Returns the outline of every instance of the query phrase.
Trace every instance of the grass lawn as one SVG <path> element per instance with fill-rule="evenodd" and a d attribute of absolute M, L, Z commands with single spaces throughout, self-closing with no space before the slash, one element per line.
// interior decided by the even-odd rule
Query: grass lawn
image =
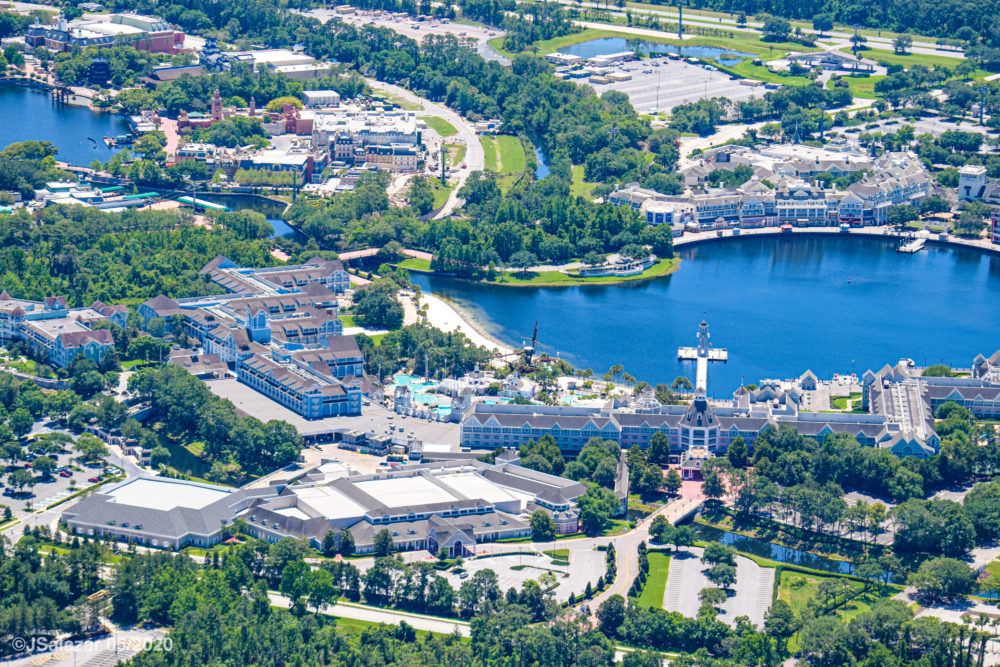
<path fill-rule="evenodd" d="M 572 276 L 556 271 L 530 272 L 526 273 L 516 272 L 505 272 L 494 284 L 513 286 L 563 286 L 589 284 L 615 284 L 637 280 L 643 280 L 661 276 L 671 273 L 679 268 L 680 262 L 679 258 L 674 258 L 659 261 L 641 274 L 629 277 L 604 276 L 600 277 L 580 277 Z"/>
<path fill-rule="evenodd" d="M 848 88 L 854 98 L 874 99 L 880 96 L 874 89 L 876 83 L 888 77 L 880 75 L 865 77 L 856 77 L 848 76 L 843 78 L 848 84 Z M 833 88 L 833 81 L 827 83 L 828 88 Z"/>
<path fill-rule="evenodd" d="M 734 66 L 719 66 L 720 70 L 734 74 L 743 78 L 756 80 L 768 83 L 776 83 L 791 86 L 798 86 L 810 84 L 811 80 L 806 77 L 798 76 L 783 76 L 770 71 L 766 66 L 754 65 L 752 59 L 746 59 Z"/>
<path fill-rule="evenodd" d="M 555 559 L 563 560 L 567 560 L 569 556 L 569 548 L 561 548 L 557 549 L 544 551 L 545 554 Z"/>
<path fill-rule="evenodd" d="M 643 590 L 637 602 L 637 606 L 641 607 L 662 608 L 668 574 L 670 557 L 666 554 L 655 552 L 648 552 L 649 564 L 649 573 Z"/>
<path fill-rule="evenodd" d="M 902 65 L 908 67 L 915 65 L 955 67 L 962 62 L 963 58 L 958 58 L 938 55 L 914 53 L 906 54 L 897 54 L 892 51 L 873 49 L 867 49 L 858 52 L 860 56 L 885 63 Z M 850 47 L 846 47 L 840 50 L 846 54 L 851 51 Z"/>
<path fill-rule="evenodd" d="M 493 137 L 483 135 L 479 137 L 484 150 L 484 161 L 486 170 L 496 172 L 498 168 L 498 159 L 497 146 Z"/>
<path fill-rule="evenodd" d="M 991 574 L 1000 575 L 1000 561 L 994 561 L 991 562 L 986 565 L 986 570 Z"/>
<path fill-rule="evenodd" d="M 520 174 L 524 171 L 526 162 L 524 147 L 518 137 L 507 135 L 498 135 L 495 139 L 497 143 L 498 147 L 500 162 L 498 166 L 502 174 Z"/>
<path fill-rule="evenodd" d="M 434 198 L 433 199 L 433 203 L 434 209 L 437 209 L 444 205 L 452 191 L 454 190 L 454 186 L 444 185 L 437 179 L 432 180 Z"/>
<path fill-rule="evenodd" d="M 451 136 L 457 134 L 457 129 L 446 120 L 439 117 L 427 117 L 424 119 L 427 124 L 430 127 L 443 137 Z"/>
<path fill-rule="evenodd" d="M 430 271 L 430 260 L 413 258 L 409 258 L 397 264 L 397 266 L 406 269 L 411 269 L 423 271 Z"/>
<path fill-rule="evenodd" d="M 852 402 L 861 398 L 861 393 L 853 393 L 848 397 L 843 396 L 831 398 L 830 403 L 833 408 L 840 410 L 846 410 L 851 409 L 847 402 Z"/>
<path fill-rule="evenodd" d="M 585 199 L 592 199 L 594 196 L 594 188 L 600 184 L 583 180 L 583 164 L 575 164 L 573 167 L 573 181 L 569 187 L 569 193 L 575 197 L 582 197 Z"/>
<path fill-rule="evenodd" d="M 409 110 L 413 111 L 420 110 L 422 107 L 406 100 L 401 97 L 394 95 L 384 91 L 373 91 L 372 97 L 383 99 L 405 110 Z"/>
<path fill-rule="evenodd" d="M 456 167 L 464 161 L 467 147 L 463 144 L 444 144 L 449 159 L 449 163 L 452 167 Z"/>
<path fill-rule="evenodd" d="M 340 315 L 339 318 L 343 324 L 344 327 L 352 327 L 356 326 L 353 315 Z"/>

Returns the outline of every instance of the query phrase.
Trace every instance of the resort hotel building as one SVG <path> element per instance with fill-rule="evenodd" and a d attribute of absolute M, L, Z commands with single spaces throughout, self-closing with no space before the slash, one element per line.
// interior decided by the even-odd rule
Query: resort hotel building
<path fill-rule="evenodd" d="M 217 363 L 225 364 L 235 371 L 238 380 L 308 419 L 361 414 L 361 393 L 372 384 L 364 376 L 364 359 L 353 336 L 343 336 L 343 326 L 338 317 L 337 295 L 345 292 L 350 281 L 341 261 L 315 257 L 300 265 L 262 268 L 242 268 L 220 255 L 203 268 L 201 273 L 228 291 L 224 294 L 174 300 L 162 295 L 140 304 L 139 312 L 147 329 L 158 318 L 166 331 L 180 329 L 202 349 L 172 356 L 180 366 L 218 378 Z"/>
<path fill-rule="evenodd" d="M 618 206 L 627 206 L 638 212 L 651 225 L 669 224 L 677 236 L 688 231 L 792 225 L 801 227 L 849 225 L 864 226 L 885 224 L 890 206 L 908 204 L 918 206 L 931 192 L 933 180 L 920 160 L 912 153 L 887 153 L 875 159 L 861 153 L 842 153 L 795 145 L 793 148 L 832 154 L 812 159 L 783 151 L 788 145 L 759 150 L 738 146 L 727 146 L 706 152 L 702 162 L 683 171 L 687 191 L 680 195 L 667 195 L 631 184 L 608 195 L 608 202 Z M 712 187 L 709 182 L 711 173 L 718 170 L 731 171 L 740 166 L 752 167 L 753 176 L 741 186 L 732 188 Z M 837 177 L 860 173 L 864 175 L 842 190 L 815 177 L 822 175 Z"/>
<path fill-rule="evenodd" d="M 107 319 L 124 328 L 129 310 L 123 305 L 109 306 L 97 301 L 89 308 L 68 309 L 65 297 L 48 297 L 40 302 L 14 298 L 5 290 L 0 293 L 0 343 L 5 344 L 15 340 L 23 340 L 34 354 L 54 367 L 66 367 L 77 355 L 83 355 L 99 365 L 114 347 L 114 341 L 110 329 L 91 329 L 94 323 Z"/>
<path fill-rule="evenodd" d="M 425 549 L 437 554 L 443 547 L 451 557 L 472 554 L 477 543 L 531 535 L 530 515 L 540 508 L 550 513 L 561 535 L 578 531 L 576 499 L 587 490 L 582 483 L 520 467 L 516 452 L 505 452 L 492 465 L 478 460 L 410 465 L 388 473 L 356 475 L 334 461 L 285 476 L 266 487 L 234 489 L 193 482 L 155 477 L 134 478 L 90 495 L 61 515 L 73 534 L 100 537 L 106 536 L 147 546 L 177 549 L 186 545 L 209 546 L 224 540 L 226 528 L 239 520 L 245 533 L 274 543 L 284 537 L 303 538 L 318 548 L 329 530 L 339 537 L 349 529 L 360 554 L 374 551 L 374 537 L 381 529 L 389 530 L 397 549 Z"/>

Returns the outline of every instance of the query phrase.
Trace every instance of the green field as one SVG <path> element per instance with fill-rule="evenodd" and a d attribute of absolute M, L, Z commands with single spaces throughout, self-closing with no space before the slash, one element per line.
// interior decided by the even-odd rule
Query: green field
<path fill-rule="evenodd" d="M 340 315 L 339 317 L 344 327 L 352 327 L 356 326 L 353 315 Z"/>
<path fill-rule="evenodd" d="M 642 592 L 637 602 L 637 606 L 641 607 L 662 608 L 669 568 L 670 556 L 659 552 L 648 552 L 649 564 L 649 573 Z"/>
<path fill-rule="evenodd" d="M 495 139 L 498 145 L 500 162 L 499 168 L 503 174 L 520 174 L 524 172 L 526 161 L 524 148 L 518 137 L 506 135 L 498 135 Z"/>
<path fill-rule="evenodd" d="M 480 141 L 484 151 L 484 161 L 486 170 L 496 172 L 498 168 L 498 160 L 497 145 L 492 137 L 480 136 Z"/>
<path fill-rule="evenodd" d="M 452 167 L 456 167 L 464 161 L 467 148 L 464 144 L 443 144 L 447 148 L 447 152 L 449 163 Z"/>
<path fill-rule="evenodd" d="M 783 76 L 769 70 L 766 66 L 760 65 L 754 65 L 752 59 L 746 59 L 734 66 L 719 66 L 720 70 L 739 76 L 742 78 L 752 79 L 768 83 L 776 83 L 791 86 L 807 85 L 812 82 L 809 78 L 801 76 Z"/>
<path fill-rule="evenodd" d="M 582 197 L 589 199 L 593 197 L 592 191 L 599 183 L 588 182 L 584 180 L 584 165 L 574 165 L 572 168 L 572 181 L 570 191 L 571 195 Z"/>
<path fill-rule="evenodd" d="M 848 397 L 843 396 L 831 398 L 830 401 L 831 407 L 838 410 L 848 410 L 852 407 L 848 404 L 856 401 L 863 396 L 859 393 L 853 393 Z"/>
<path fill-rule="evenodd" d="M 608 276 L 587 278 L 572 276 L 556 271 L 526 272 L 504 272 L 493 284 L 512 286 L 563 286 L 593 284 L 614 284 L 663 276 L 673 272 L 679 268 L 680 262 L 678 258 L 661 260 L 639 275 L 628 277 L 622 277 Z"/>
<path fill-rule="evenodd" d="M 452 191 L 454 190 L 454 186 L 441 184 L 440 180 L 434 179 L 432 183 L 434 190 L 434 198 L 433 203 L 434 209 L 437 209 L 444 205 Z"/>
<path fill-rule="evenodd" d="M 437 117 L 426 117 L 425 121 L 430 128 L 434 129 L 437 133 L 443 137 L 447 137 L 457 134 L 456 128 L 443 118 Z"/>
<path fill-rule="evenodd" d="M 409 258 L 397 264 L 397 266 L 401 268 L 423 271 L 430 271 L 430 262 L 429 260 L 413 258 Z"/>
<path fill-rule="evenodd" d="M 908 54 L 897 54 L 891 51 L 872 49 L 866 49 L 858 52 L 861 57 L 868 58 L 885 63 L 902 65 L 908 67 L 915 65 L 955 67 L 964 59 L 937 55 L 912 53 Z M 841 51 L 845 53 L 850 53 L 850 47 L 844 47 Z"/>

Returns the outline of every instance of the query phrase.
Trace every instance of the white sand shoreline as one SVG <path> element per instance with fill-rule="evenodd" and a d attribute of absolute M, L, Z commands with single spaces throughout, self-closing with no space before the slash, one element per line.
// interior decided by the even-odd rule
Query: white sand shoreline
<path fill-rule="evenodd" d="M 421 298 L 427 307 L 427 320 L 430 325 L 444 331 L 459 331 L 465 335 L 475 344 L 505 354 L 511 354 L 514 350 L 478 328 L 469 318 L 464 315 L 459 307 L 438 296 L 426 291 L 422 291 Z"/>

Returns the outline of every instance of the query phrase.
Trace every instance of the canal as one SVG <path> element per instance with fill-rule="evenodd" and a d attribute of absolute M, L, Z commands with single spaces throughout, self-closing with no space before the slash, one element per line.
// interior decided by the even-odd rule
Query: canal
<path fill-rule="evenodd" d="M 694 528 L 699 538 L 708 541 L 713 541 L 732 546 L 738 551 L 780 562 L 822 571 L 844 574 L 852 573 L 853 567 L 852 562 L 832 559 L 789 547 L 723 530 L 702 524 L 694 524 Z"/>
<path fill-rule="evenodd" d="M 519 348 L 538 320 L 538 347 L 600 375 L 619 362 L 633 375 L 648 382 L 671 382 L 678 374 L 694 378 L 694 364 L 676 360 L 677 347 L 693 345 L 698 322 L 704 318 L 710 322 L 713 344 L 729 350 L 729 363 L 709 365 L 709 394 L 728 397 L 742 381 L 753 384 L 764 378 L 791 378 L 811 369 L 822 378 L 836 373 L 859 374 L 907 356 L 920 365 L 938 363 L 968 367 L 976 353 L 991 353 L 1000 347 L 1000 309 L 995 307 L 1000 290 L 1000 259 L 967 249 L 930 247 L 914 255 L 895 253 L 895 241 L 841 236 L 785 238 L 773 236 L 741 239 L 681 249 L 682 267 L 669 277 L 618 285 L 553 288 L 505 287 L 413 274 L 420 287 L 452 300 L 483 329 L 507 345 Z"/>
<path fill-rule="evenodd" d="M 95 158 L 105 162 L 118 150 L 107 147 L 101 139 L 105 136 L 115 136 L 130 133 L 127 120 L 121 115 L 93 112 L 89 108 L 54 101 L 48 91 L 8 82 L 0 82 L 0 149 L 12 143 L 29 140 L 48 141 L 60 149 L 55 158 L 75 165 L 88 166 Z"/>

